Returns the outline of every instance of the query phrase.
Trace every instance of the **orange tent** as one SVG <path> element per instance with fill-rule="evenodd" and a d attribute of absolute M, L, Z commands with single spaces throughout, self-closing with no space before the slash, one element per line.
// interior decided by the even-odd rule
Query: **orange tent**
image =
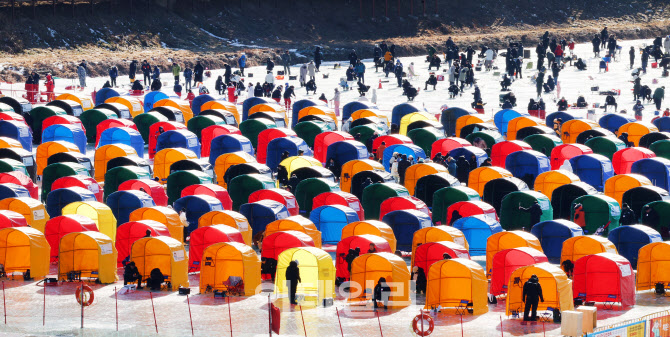
<path fill-rule="evenodd" d="M 545 194 L 551 201 L 552 194 L 555 189 L 561 186 L 575 182 L 580 181 L 579 177 L 573 173 L 568 171 L 558 169 L 560 170 L 556 170 L 544 172 L 538 175 L 535 180 L 534 189 L 536 191 Z"/>
<path fill-rule="evenodd" d="M 484 186 L 490 181 L 498 178 L 511 177 L 513 176 L 511 172 L 503 168 L 495 166 L 480 167 L 473 170 L 469 173 L 468 182 L 468 186 L 478 192 L 480 196 L 483 196 Z"/>
<path fill-rule="evenodd" d="M 492 235 L 487 239 L 486 252 L 486 266 L 487 274 L 489 277 L 493 264 L 493 259 L 495 254 L 503 250 L 522 247 L 528 247 L 533 248 L 541 252 L 543 252 L 540 242 L 535 236 L 527 232 L 521 231 L 503 231 Z"/>

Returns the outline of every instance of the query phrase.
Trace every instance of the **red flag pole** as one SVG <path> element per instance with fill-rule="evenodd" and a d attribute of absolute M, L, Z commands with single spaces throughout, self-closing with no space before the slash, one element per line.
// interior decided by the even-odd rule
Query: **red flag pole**
<path fill-rule="evenodd" d="M 44 282 L 43 289 L 43 326 L 45 326 L 46 307 L 46 282 Z"/>
<path fill-rule="evenodd" d="M 380 330 L 381 337 L 383 337 L 383 333 L 380 320 L 379 316 L 377 311 L 375 311 L 376 315 L 377 316 Z"/>
<path fill-rule="evenodd" d="M 150 291 L 150 295 L 152 307 L 154 321 L 155 325 L 156 333 L 158 333 L 157 322 L 155 313 L 155 309 L 153 299 L 152 293 Z"/>
<path fill-rule="evenodd" d="M 423 311 L 424 310 L 420 309 L 421 326 L 421 330 L 422 332 L 424 331 L 423 320 Z"/>
<path fill-rule="evenodd" d="M 500 318 L 500 325 L 501 337 L 504 337 L 503 329 L 503 325 L 502 318 L 503 317 L 499 316 Z"/>
<path fill-rule="evenodd" d="M 462 336 L 463 337 L 464 337 L 463 321 L 463 315 L 460 315 L 461 328 Z"/>
<path fill-rule="evenodd" d="M 545 323 L 543 320 L 542 324 L 543 322 L 543 336 L 546 337 Z"/>
<path fill-rule="evenodd" d="M 81 306 L 81 329 L 85 328 L 84 327 L 84 294 L 83 281 L 82 281 L 80 286 L 81 288 L 80 296 Z"/>
<path fill-rule="evenodd" d="M 190 323 L 191 325 L 192 335 L 194 335 L 194 331 L 193 324 L 192 315 L 191 313 L 190 302 L 188 294 L 186 295 L 187 299 L 187 303 L 189 312 Z"/>
<path fill-rule="evenodd" d="M 336 306 L 336 311 L 338 319 L 339 326 L 340 328 L 342 337 L 344 337 L 344 336 L 341 323 L 340 318 L 339 311 Z"/>
<path fill-rule="evenodd" d="M 3 306 L 4 316 L 4 320 L 5 326 L 7 323 L 7 316 L 6 307 L 5 290 L 5 285 L 3 280 L 2 282 L 3 300 Z"/>
<path fill-rule="evenodd" d="M 299 307 L 301 315 L 302 323 L 305 336 L 305 337 L 307 336 L 306 332 L 306 328 L 304 322 L 304 318 L 301 305 Z"/>
<path fill-rule="evenodd" d="M 268 294 L 268 302 L 269 326 L 269 336 L 271 337 L 272 335 L 272 309 L 270 297 L 270 294 Z"/>
<path fill-rule="evenodd" d="M 227 297 L 228 308 L 229 314 L 229 319 L 230 327 L 231 337 L 233 337 L 233 333 L 232 320 L 230 304 L 230 297 Z"/>
<path fill-rule="evenodd" d="M 118 317 L 118 303 L 117 290 L 115 286 L 114 290 L 115 294 L 115 304 L 116 322 L 116 331 L 118 331 L 119 320 Z"/>

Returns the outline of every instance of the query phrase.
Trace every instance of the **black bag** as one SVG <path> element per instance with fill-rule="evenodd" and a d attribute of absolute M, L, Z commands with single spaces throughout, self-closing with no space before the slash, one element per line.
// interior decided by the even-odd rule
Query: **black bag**
<path fill-rule="evenodd" d="M 656 283 L 655 288 L 655 293 L 661 295 L 665 294 L 665 288 L 664 284 L 659 282 L 660 283 Z"/>
<path fill-rule="evenodd" d="M 488 303 L 491 304 L 496 304 L 497 306 L 497 297 L 491 294 L 489 294 L 488 297 Z"/>
<path fill-rule="evenodd" d="M 333 306 L 333 298 L 327 298 L 323 299 L 323 307 L 328 307 Z"/>
<path fill-rule="evenodd" d="M 285 75 L 285 73 L 282 69 L 282 71 L 278 71 L 277 74 L 278 76 Z"/>
<path fill-rule="evenodd" d="M 561 313 L 559 309 L 555 308 L 553 310 L 553 322 L 556 323 L 561 323 Z"/>
<path fill-rule="evenodd" d="M 190 294 L 191 290 L 190 288 L 180 287 L 179 287 L 178 291 L 179 295 L 186 295 Z"/>

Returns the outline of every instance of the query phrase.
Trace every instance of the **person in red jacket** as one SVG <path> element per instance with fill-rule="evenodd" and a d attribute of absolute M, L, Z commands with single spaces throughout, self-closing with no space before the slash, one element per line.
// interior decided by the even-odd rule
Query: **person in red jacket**
<path fill-rule="evenodd" d="M 187 95 L 186 98 L 189 102 L 189 103 L 192 102 L 195 97 L 195 94 L 191 91 L 193 90 L 189 90 Z"/>
<path fill-rule="evenodd" d="M 54 94 L 55 84 L 52 76 L 49 72 L 46 76 L 45 84 L 47 93 L 47 98 L 49 102 L 54 100 L 55 95 Z"/>
<path fill-rule="evenodd" d="M 564 52 L 561 45 L 559 44 L 558 44 L 554 52 L 555 56 L 555 61 L 560 67 L 561 63 L 561 62 Z"/>
<path fill-rule="evenodd" d="M 574 54 L 575 43 L 574 40 L 571 39 L 569 43 L 568 42 L 568 47 L 570 56 L 573 56 Z"/>
<path fill-rule="evenodd" d="M 231 83 L 229 83 L 227 88 L 228 100 L 231 103 L 236 103 L 237 98 L 236 93 L 236 87 Z"/>

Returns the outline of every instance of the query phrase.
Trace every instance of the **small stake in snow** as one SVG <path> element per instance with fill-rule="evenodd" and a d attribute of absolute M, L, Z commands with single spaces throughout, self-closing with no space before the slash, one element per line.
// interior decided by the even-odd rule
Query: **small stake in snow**
<path fill-rule="evenodd" d="M 230 327 L 231 337 L 233 337 L 233 333 L 232 320 L 230 304 L 230 297 L 227 297 L 228 309 L 229 313 L 229 317 Z"/>
<path fill-rule="evenodd" d="M 304 322 L 304 318 L 301 305 L 299 307 L 301 315 L 302 323 L 305 336 L 305 337 L 307 336 L 306 332 L 306 328 Z"/>
<path fill-rule="evenodd" d="M 379 316 L 377 311 L 375 311 L 376 317 L 377 315 L 380 331 L 381 337 L 383 337 L 383 333 L 380 320 Z"/>
<path fill-rule="evenodd" d="M 3 300 L 3 306 L 4 316 L 4 320 L 5 326 L 7 323 L 7 316 L 6 307 L 5 290 L 5 285 L 3 280 L 2 282 Z"/>
<path fill-rule="evenodd" d="M 194 335 L 194 331 L 193 324 L 192 315 L 191 313 L 190 302 L 188 294 L 186 295 L 187 299 L 187 303 L 189 312 L 190 323 L 191 325 L 192 335 Z"/>
<path fill-rule="evenodd" d="M 342 337 L 344 337 L 344 336 L 341 323 L 340 318 L 339 311 L 337 307 L 336 308 L 336 314 L 337 312 L 338 321 L 341 332 Z"/>
<path fill-rule="evenodd" d="M 115 296 L 115 304 L 116 322 L 116 331 L 118 331 L 119 320 L 118 317 L 118 300 L 117 293 L 117 289 L 115 286 L 114 290 Z"/>
<path fill-rule="evenodd" d="M 156 333 L 158 333 L 157 322 L 155 313 L 155 309 L 153 299 L 152 293 L 150 291 L 150 296 L 152 307 L 154 321 L 155 325 Z"/>

